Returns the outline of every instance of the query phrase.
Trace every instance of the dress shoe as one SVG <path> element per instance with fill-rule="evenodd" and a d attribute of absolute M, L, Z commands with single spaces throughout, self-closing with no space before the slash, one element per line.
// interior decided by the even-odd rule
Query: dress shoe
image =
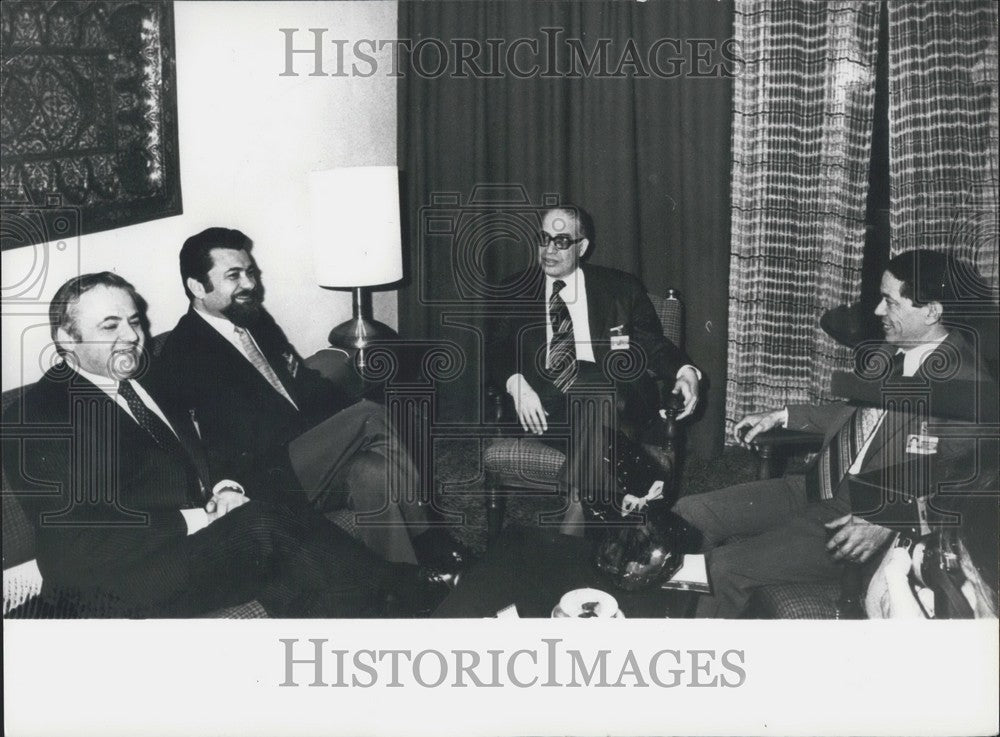
<path fill-rule="evenodd" d="M 446 531 L 439 529 L 430 529 L 413 538 L 412 543 L 419 563 L 444 573 L 458 574 L 472 559 L 472 552 L 470 548 L 450 536 Z"/>
<path fill-rule="evenodd" d="M 386 593 L 383 616 L 390 618 L 412 618 L 429 616 L 459 582 L 460 573 L 445 572 L 428 566 L 408 566 L 396 577 L 393 589 Z"/>

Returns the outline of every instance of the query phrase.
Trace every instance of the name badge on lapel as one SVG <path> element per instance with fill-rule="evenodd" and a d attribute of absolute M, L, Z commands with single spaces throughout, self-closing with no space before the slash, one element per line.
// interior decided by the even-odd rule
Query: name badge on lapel
<path fill-rule="evenodd" d="M 295 353 L 286 353 L 282 356 L 286 363 L 286 367 L 290 375 L 295 378 L 299 369 L 299 362 L 294 354 Z"/>
<path fill-rule="evenodd" d="M 936 454 L 939 441 L 938 436 L 932 436 L 927 433 L 927 422 L 921 422 L 920 434 L 909 434 L 907 438 L 906 447 L 906 453 L 911 454 L 927 455 Z"/>
<path fill-rule="evenodd" d="M 623 333 L 624 325 L 620 325 L 610 329 L 610 350 L 628 350 L 630 346 L 629 339 L 629 335 Z"/>

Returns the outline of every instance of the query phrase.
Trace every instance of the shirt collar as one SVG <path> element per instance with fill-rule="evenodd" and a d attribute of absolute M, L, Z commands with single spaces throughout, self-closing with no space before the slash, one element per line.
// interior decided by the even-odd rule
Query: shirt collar
<path fill-rule="evenodd" d="M 572 273 L 558 279 L 564 281 L 565 285 L 559 293 L 565 303 L 570 303 L 575 302 L 584 280 L 583 272 L 578 266 Z M 545 273 L 545 289 L 546 299 L 550 298 L 553 290 L 553 284 L 556 279 Z"/>
<path fill-rule="evenodd" d="M 69 360 L 65 362 L 77 373 L 85 379 L 89 381 L 106 393 L 113 399 L 117 396 L 119 380 L 87 371 L 78 366 L 73 361 Z"/>
<path fill-rule="evenodd" d="M 946 334 L 938 339 L 905 348 L 899 347 L 896 354 L 902 353 L 904 357 L 903 360 L 903 375 L 909 377 L 915 375 L 917 371 L 929 354 L 938 348 L 943 341 L 947 338 Z"/>
<path fill-rule="evenodd" d="M 235 335 L 236 325 L 227 319 L 212 315 L 193 305 L 193 311 L 208 323 L 214 329 L 228 339 Z"/>

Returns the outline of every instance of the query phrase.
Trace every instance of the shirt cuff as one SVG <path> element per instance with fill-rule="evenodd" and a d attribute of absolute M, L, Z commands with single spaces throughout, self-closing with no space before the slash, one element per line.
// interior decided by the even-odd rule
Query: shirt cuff
<path fill-rule="evenodd" d="M 779 423 L 782 428 L 787 428 L 789 420 L 789 412 L 787 406 L 781 409 L 782 415 Z"/>
<path fill-rule="evenodd" d="M 237 482 L 226 479 L 225 478 L 214 485 L 212 491 L 213 497 L 223 491 L 233 491 L 240 494 L 245 495 L 245 489 Z"/>
<path fill-rule="evenodd" d="M 199 508 L 181 509 L 180 511 L 185 521 L 187 528 L 187 535 L 191 535 L 205 528 L 209 524 L 207 512 L 203 509 Z"/>
<path fill-rule="evenodd" d="M 698 368 L 691 364 L 686 364 L 679 369 L 675 378 L 680 378 L 681 373 L 686 369 L 690 369 L 694 372 L 699 382 L 703 379 L 702 372 Z"/>

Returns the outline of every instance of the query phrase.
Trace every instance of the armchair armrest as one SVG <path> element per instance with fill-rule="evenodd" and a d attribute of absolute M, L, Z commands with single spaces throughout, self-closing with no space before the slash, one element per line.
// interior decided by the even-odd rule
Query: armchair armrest
<path fill-rule="evenodd" d="M 815 452 L 821 448 L 825 437 L 820 433 L 774 428 L 757 436 L 752 443 L 759 456 L 757 479 L 765 479 L 772 478 L 777 472 L 777 460 L 795 452 Z"/>

